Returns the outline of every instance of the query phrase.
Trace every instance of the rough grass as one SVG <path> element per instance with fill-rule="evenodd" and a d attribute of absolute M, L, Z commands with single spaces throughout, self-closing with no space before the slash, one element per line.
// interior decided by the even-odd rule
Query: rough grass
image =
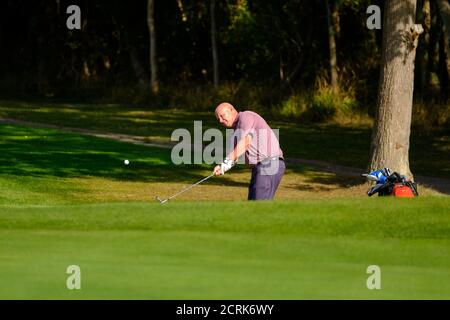
<path fill-rule="evenodd" d="M 203 121 L 203 129 L 214 128 L 219 128 L 211 107 L 211 112 L 199 112 L 176 110 L 153 109 L 147 106 L 132 106 L 112 104 L 97 105 L 70 103 L 48 103 L 0 101 L 0 118 L 5 117 L 72 127 L 137 135 L 155 141 L 169 142 L 172 131 L 177 128 L 186 128 L 192 132 L 194 121 Z M 280 141 L 287 157 L 299 157 L 309 159 L 319 159 L 333 163 L 356 167 L 364 170 L 368 165 L 371 129 L 367 124 L 342 126 L 332 125 L 306 125 L 297 121 L 289 122 L 272 120 L 268 118 L 269 124 L 274 128 L 280 128 Z M 414 128 L 411 135 L 410 162 L 413 173 L 426 176 L 434 176 L 450 178 L 450 159 L 447 155 L 450 151 L 450 135 L 448 129 L 423 130 L 418 128 Z"/>
<path fill-rule="evenodd" d="M 140 146 L 111 140 L 61 132 L 57 130 L 30 128 L 22 126 L 0 125 L 0 149 L 0 204 L 19 205 L 34 203 L 49 204 L 68 204 L 119 201 L 153 201 L 156 196 L 167 197 L 210 174 L 213 166 L 201 165 L 172 165 L 170 157 L 170 149 Z M 283 177 L 276 199 L 332 198 L 346 197 L 359 198 L 366 197 L 365 192 L 369 187 L 362 179 L 336 175 L 300 165 L 288 165 L 287 174 Z M 229 174 L 211 179 L 207 182 L 180 196 L 177 200 L 246 200 L 250 171 L 244 166 L 236 166 Z M 435 194 L 432 190 L 421 188 L 421 195 Z M 130 161 L 129 165 L 123 164 L 125 159 Z"/>

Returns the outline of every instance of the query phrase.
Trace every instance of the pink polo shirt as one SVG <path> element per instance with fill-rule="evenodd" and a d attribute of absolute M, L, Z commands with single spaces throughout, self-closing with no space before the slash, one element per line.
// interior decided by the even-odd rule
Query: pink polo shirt
<path fill-rule="evenodd" d="M 252 140 L 251 144 L 245 155 L 246 163 L 255 164 L 267 158 L 278 157 L 283 157 L 283 153 L 280 147 L 279 142 L 274 132 L 263 118 L 255 112 L 249 111 L 238 112 L 238 116 L 233 125 L 233 129 L 235 130 L 233 137 L 234 141 L 233 145 L 235 146 L 237 142 L 247 135 L 252 135 Z"/>

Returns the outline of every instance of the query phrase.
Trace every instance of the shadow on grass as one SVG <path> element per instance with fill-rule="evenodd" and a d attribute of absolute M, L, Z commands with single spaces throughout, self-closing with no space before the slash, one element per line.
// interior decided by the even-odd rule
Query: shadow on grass
<path fill-rule="evenodd" d="M 325 185 L 330 185 L 337 186 L 341 188 L 348 188 L 365 184 L 366 182 L 362 179 L 361 178 L 349 177 L 340 176 L 336 174 L 331 173 L 327 175 L 320 175 L 313 177 L 309 178 L 310 181 L 314 183 Z"/>
<path fill-rule="evenodd" d="M 218 126 L 213 112 L 193 112 L 181 110 L 160 110 L 152 109 L 148 107 L 111 104 L 97 104 L 63 103 L 59 104 L 51 103 L 29 103 L 9 101 L 1 101 L 0 112 L 0 116 L 40 123 L 76 128 L 80 128 L 101 131 L 137 135 L 151 137 L 161 137 L 170 138 L 174 129 L 181 128 L 185 128 L 191 132 L 193 132 L 194 121 L 202 121 L 204 129 Z"/>
<path fill-rule="evenodd" d="M 294 173 L 299 174 L 305 177 L 304 182 L 294 187 L 296 190 L 305 191 L 326 191 L 331 190 L 326 186 L 332 187 L 345 188 L 349 188 L 362 185 L 367 182 L 358 177 L 344 175 L 340 175 L 336 173 L 317 170 L 310 167 L 290 164 L 289 169 Z"/>
<path fill-rule="evenodd" d="M 203 130 L 209 128 L 220 128 L 214 116 L 213 105 L 210 111 L 204 112 L 181 110 L 154 109 L 147 105 L 143 106 L 118 104 L 95 104 L 55 101 L 8 101 L 0 100 L 0 117 L 78 128 L 143 136 L 154 139 L 168 140 L 175 128 L 185 128 L 192 132 L 194 120 L 203 120 Z M 287 158 L 297 158 L 314 159 L 342 165 L 360 168 L 365 168 L 368 164 L 371 132 L 371 128 L 366 126 L 341 126 L 328 124 L 318 125 L 310 125 L 287 119 L 281 121 L 266 117 L 271 127 L 280 129 L 280 140 L 282 148 Z M 450 150 L 450 132 L 448 128 L 436 128 L 429 130 L 422 128 L 413 128 L 411 132 L 410 161 L 413 174 L 432 176 L 450 179 L 450 158 L 448 154 Z"/>
<path fill-rule="evenodd" d="M 123 181 L 160 182 L 183 182 L 192 183 L 203 178 L 211 172 L 213 166 L 201 165 L 174 165 L 170 159 L 170 149 L 154 148 L 141 146 L 92 137 L 65 133 L 55 130 L 30 128 L 21 126 L 0 125 L 0 151 L 0 174 L 19 176 L 56 177 L 99 177 Z M 233 181 L 223 178 L 216 182 L 211 181 L 212 184 L 244 186 L 248 184 Z M 130 161 L 129 165 L 124 164 L 125 159 Z"/>

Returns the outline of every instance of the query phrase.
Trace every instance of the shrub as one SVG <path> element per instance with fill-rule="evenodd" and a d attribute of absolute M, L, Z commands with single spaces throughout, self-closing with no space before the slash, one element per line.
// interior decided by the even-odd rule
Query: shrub
<path fill-rule="evenodd" d="M 294 95 L 289 96 L 287 100 L 283 101 L 280 106 L 273 111 L 273 113 L 277 114 L 283 117 L 298 118 L 302 116 L 305 112 L 307 108 L 308 101 L 308 97 L 304 95 L 296 94 L 292 94 Z"/>
<path fill-rule="evenodd" d="M 422 102 L 420 103 L 414 104 L 412 112 L 412 124 L 416 126 L 420 126 L 432 128 L 435 127 L 446 127 L 450 126 L 450 103 L 435 103 L 431 102 L 426 104 Z"/>

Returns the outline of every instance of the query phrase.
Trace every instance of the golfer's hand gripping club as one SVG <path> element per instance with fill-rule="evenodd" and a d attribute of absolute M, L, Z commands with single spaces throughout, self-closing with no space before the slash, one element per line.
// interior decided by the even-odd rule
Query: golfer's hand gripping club
<path fill-rule="evenodd" d="M 225 158 L 223 162 L 219 165 L 216 166 L 213 171 L 213 174 L 217 176 L 218 175 L 222 175 L 233 167 L 234 163 L 231 159 L 227 158 Z"/>

